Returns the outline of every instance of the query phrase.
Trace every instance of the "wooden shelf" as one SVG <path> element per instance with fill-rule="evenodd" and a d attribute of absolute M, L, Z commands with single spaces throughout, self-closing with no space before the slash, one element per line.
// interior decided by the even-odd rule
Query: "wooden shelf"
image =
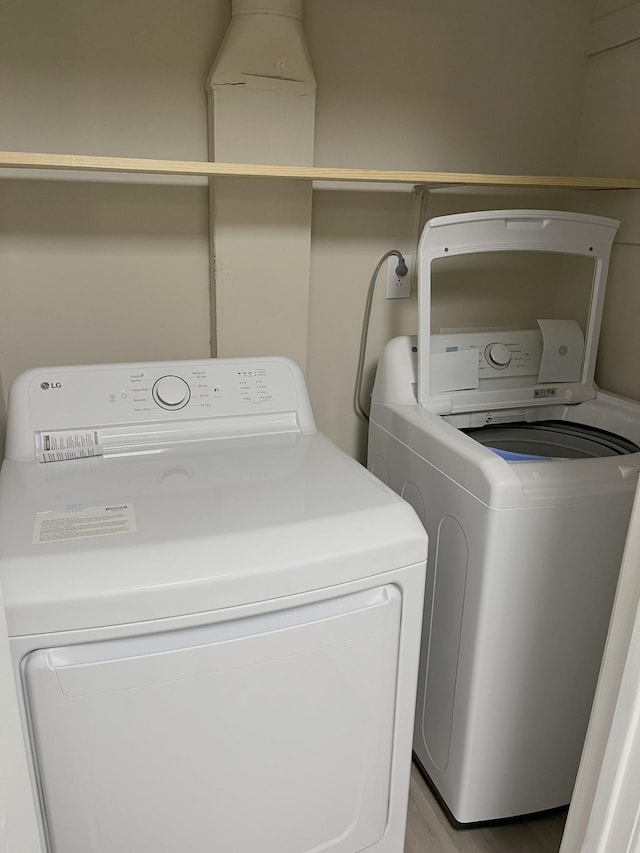
<path fill-rule="evenodd" d="M 372 183 L 379 184 L 495 186 L 534 188 L 598 190 L 621 189 L 640 189 L 640 179 L 592 177 L 575 177 L 510 175 L 357 169 L 302 166 L 285 166 L 129 158 L 18 152 L 0 152 L 0 168 L 40 170 L 65 170 L 69 172 L 89 172 L 131 174 L 224 177 L 270 178 L 332 182 Z"/>

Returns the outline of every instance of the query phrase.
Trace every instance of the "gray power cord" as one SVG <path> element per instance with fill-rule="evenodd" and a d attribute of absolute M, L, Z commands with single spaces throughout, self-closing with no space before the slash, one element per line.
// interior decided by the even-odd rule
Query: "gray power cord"
<path fill-rule="evenodd" d="M 364 314 L 359 356 L 356 378 L 354 401 L 355 412 L 362 420 L 369 421 L 369 415 L 362 403 L 362 390 L 367 343 L 375 287 L 378 275 L 383 264 L 390 257 L 395 256 L 400 260 L 394 273 L 401 277 L 407 275 L 408 271 L 405 260 L 401 252 L 397 250 L 390 250 L 384 254 L 378 263 L 372 276 L 369 286 Z"/>

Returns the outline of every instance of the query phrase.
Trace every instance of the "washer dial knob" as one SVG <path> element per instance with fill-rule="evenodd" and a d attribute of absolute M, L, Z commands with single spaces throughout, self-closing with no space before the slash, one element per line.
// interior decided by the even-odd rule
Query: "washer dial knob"
<path fill-rule="evenodd" d="M 191 395 L 191 390 L 187 382 L 180 377 L 172 375 L 168 375 L 160 378 L 156 381 L 153 387 L 152 392 L 153 399 L 160 407 L 170 410 L 180 409 L 188 403 Z"/>
<path fill-rule="evenodd" d="M 499 343 L 493 343 L 488 345 L 485 351 L 485 356 L 489 365 L 500 369 L 506 368 L 511 363 L 512 354 L 510 350 L 506 345 Z"/>

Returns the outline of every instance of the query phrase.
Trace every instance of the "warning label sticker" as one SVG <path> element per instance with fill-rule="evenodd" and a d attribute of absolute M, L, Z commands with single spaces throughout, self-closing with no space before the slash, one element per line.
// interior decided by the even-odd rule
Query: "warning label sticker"
<path fill-rule="evenodd" d="M 97 430 L 74 430 L 50 432 L 41 432 L 36 435 L 36 457 L 41 462 L 56 462 L 102 455 L 103 451 L 101 433 Z"/>
<path fill-rule="evenodd" d="M 79 505 L 74 505 L 63 511 L 37 512 L 33 538 L 33 545 L 60 541 L 118 534 L 136 532 L 136 523 L 133 505 L 129 504 L 113 504 L 115 505 L 88 507 L 84 508 Z"/>

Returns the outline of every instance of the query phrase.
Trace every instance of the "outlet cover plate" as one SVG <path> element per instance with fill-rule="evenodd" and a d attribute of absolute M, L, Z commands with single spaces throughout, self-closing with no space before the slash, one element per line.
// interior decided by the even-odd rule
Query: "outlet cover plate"
<path fill-rule="evenodd" d="M 402 277 L 398 276 L 395 271 L 399 262 L 397 256 L 392 256 L 387 259 L 386 299 L 409 298 L 411 291 L 411 282 L 413 270 L 413 255 L 404 255 L 405 260 L 408 270 L 407 274 Z"/>

